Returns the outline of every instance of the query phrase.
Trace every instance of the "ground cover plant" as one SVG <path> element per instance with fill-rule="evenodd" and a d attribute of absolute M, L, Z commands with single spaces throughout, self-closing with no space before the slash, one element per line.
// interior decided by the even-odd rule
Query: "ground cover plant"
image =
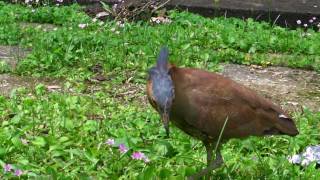
<path fill-rule="evenodd" d="M 219 63 L 226 62 L 243 64 L 282 65 L 297 68 L 305 68 L 320 71 L 320 34 L 312 30 L 290 30 L 268 24 L 246 20 L 218 18 L 208 19 L 190 13 L 173 11 L 169 12 L 170 24 L 157 24 L 146 22 L 119 23 L 114 21 L 103 22 L 94 20 L 83 13 L 78 5 L 62 7 L 57 6 L 32 8 L 19 5 L 11 5 L 0 2 L 0 45 L 15 45 L 31 49 L 31 53 L 19 61 L 17 67 L 3 72 L 20 75 L 43 77 L 49 76 L 62 78 L 65 83 L 60 91 L 49 92 L 45 86 L 40 84 L 34 89 L 19 89 L 11 93 L 10 97 L 0 96 L 0 165 L 5 168 L 0 173 L 0 178 L 12 178 L 18 176 L 22 178 L 45 178 L 49 177 L 68 179 L 80 178 L 123 179 L 148 179 L 152 177 L 180 179 L 197 171 L 206 165 L 204 149 L 201 143 L 191 138 L 172 126 L 172 135 L 170 139 L 164 139 L 165 134 L 158 116 L 147 104 L 143 87 L 146 76 L 146 70 L 155 62 L 155 58 L 161 45 L 169 44 L 171 61 L 181 66 L 199 67 L 214 71 L 219 70 Z M 320 174 L 314 163 L 304 168 L 288 163 L 287 157 L 301 151 L 308 145 L 319 143 L 320 112 L 311 112 L 306 109 L 304 114 L 294 114 L 301 134 L 294 138 L 284 137 L 249 138 L 245 140 L 233 140 L 223 146 L 224 167 L 215 171 L 214 176 L 219 179 L 317 179 Z M 94 85 L 86 82 L 97 73 L 92 68 L 98 66 L 107 80 Z M 123 90 L 128 83 L 138 87 L 134 95 L 125 93 L 121 98 L 114 95 Z M 49 31 L 29 23 L 48 23 L 54 25 Z"/>

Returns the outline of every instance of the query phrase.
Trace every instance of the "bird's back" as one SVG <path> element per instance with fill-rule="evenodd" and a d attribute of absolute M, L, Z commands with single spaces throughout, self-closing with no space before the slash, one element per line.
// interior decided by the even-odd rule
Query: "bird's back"
<path fill-rule="evenodd" d="M 278 106 L 275 105 L 270 101 L 258 95 L 252 90 L 218 74 L 196 69 L 181 68 L 173 67 L 170 70 L 175 90 L 175 97 L 171 110 L 170 119 L 174 124 L 187 133 L 200 139 L 205 140 L 207 137 L 213 140 L 217 139 L 226 119 L 228 119 L 223 135 L 223 139 L 246 137 L 252 135 L 258 136 L 276 134 L 296 135 L 298 132 L 293 120 Z"/>

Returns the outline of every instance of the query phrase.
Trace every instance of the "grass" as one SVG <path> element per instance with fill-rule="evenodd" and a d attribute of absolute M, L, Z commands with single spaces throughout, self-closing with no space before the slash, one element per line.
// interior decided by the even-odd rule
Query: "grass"
<path fill-rule="evenodd" d="M 155 177 L 162 179 L 182 179 L 206 166 L 205 151 L 200 142 L 189 137 L 170 124 L 172 134 L 170 139 L 164 139 L 165 134 L 158 116 L 147 104 L 143 90 L 135 91 L 134 96 L 125 94 L 123 98 L 116 97 L 123 89 L 119 88 L 132 77 L 131 83 L 141 88 L 145 82 L 146 71 L 154 62 L 160 46 L 167 43 L 170 48 L 172 62 L 182 66 L 200 67 L 211 70 L 218 70 L 217 65 L 221 62 L 229 62 L 242 64 L 283 65 L 298 68 L 310 68 L 320 71 L 319 50 L 320 34 L 312 31 L 309 36 L 303 36 L 303 30 L 290 30 L 248 20 L 216 18 L 208 19 L 188 13 L 169 12 L 173 22 L 169 25 L 154 25 L 144 22 L 128 23 L 122 28 L 112 21 L 107 21 L 102 25 L 92 22 L 90 18 L 81 12 L 79 6 L 57 7 L 41 7 L 32 12 L 31 8 L 15 5 L 10 5 L 0 2 L 0 45 L 17 45 L 32 49 L 31 53 L 19 63 L 17 69 L 9 71 L 17 75 L 48 76 L 63 77 L 66 81 L 61 92 L 48 92 L 44 85 L 39 84 L 35 89 L 19 89 L 11 93 L 10 97 L 0 97 L 0 166 L 10 162 L 15 168 L 24 170 L 23 178 L 86 179 L 90 178 L 109 179 L 148 179 Z M 300 130 L 300 135 L 294 138 L 285 136 L 257 138 L 253 137 L 243 140 L 233 140 L 224 145 L 222 153 L 226 164 L 214 173 L 215 179 L 318 179 L 320 174 L 314 163 L 304 168 L 290 164 L 287 160 L 287 156 L 302 151 L 307 145 L 319 143 L 320 112 L 307 112 L 294 115 Z M 97 85 L 102 89 L 92 92 L 85 80 L 93 75 L 89 68 L 98 63 L 102 64 L 104 72 L 112 79 Z M 56 30 L 44 31 L 40 28 L 28 27 L 22 28 L 20 24 L 26 22 L 49 23 L 56 25 Z M 136 151 L 144 152 L 151 161 L 147 164 L 142 161 L 132 159 L 131 154 Z M 118 149 L 118 144 L 123 144 L 130 149 L 126 154 L 121 154 Z M 14 178 L 14 174 L 1 171 L 0 178 Z M 114 138 L 116 143 L 113 147 L 104 143 L 108 138 Z M 82 23 L 88 23 L 87 27 L 82 29 L 77 26 Z"/>

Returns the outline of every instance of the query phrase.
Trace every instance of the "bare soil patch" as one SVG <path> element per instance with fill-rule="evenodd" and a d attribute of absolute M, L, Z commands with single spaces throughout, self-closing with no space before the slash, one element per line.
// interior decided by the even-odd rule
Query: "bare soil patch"
<path fill-rule="evenodd" d="M 271 67 L 263 68 L 259 66 L 247 66 L 231 64 L 227 64 L 223 66 L 224 68 L 222 74 L 230 78 L 255 90 L 260 94 L 266 97 L 272 99 L 276 103 L 280 105 L 285 109 L 291 111 L 301 111 L 301 107 L 306 107 L 313 111 L 320 111 L 320 75 L 313 71 L 302 70 L 298 69 L 293 69 L 285 67 Z"/>

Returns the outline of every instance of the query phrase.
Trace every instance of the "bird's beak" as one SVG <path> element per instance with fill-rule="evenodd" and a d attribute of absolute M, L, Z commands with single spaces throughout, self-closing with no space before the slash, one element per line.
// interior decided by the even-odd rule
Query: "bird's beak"
<path fill-rule="evenodd" d="M 162 116 L 161 119 L 162 117 L 162 122 L 164 126 L 166 133 L 168 139 L 169 135 L 169 114 L 167 112 L 163 112 L 161 116 Z"/>

